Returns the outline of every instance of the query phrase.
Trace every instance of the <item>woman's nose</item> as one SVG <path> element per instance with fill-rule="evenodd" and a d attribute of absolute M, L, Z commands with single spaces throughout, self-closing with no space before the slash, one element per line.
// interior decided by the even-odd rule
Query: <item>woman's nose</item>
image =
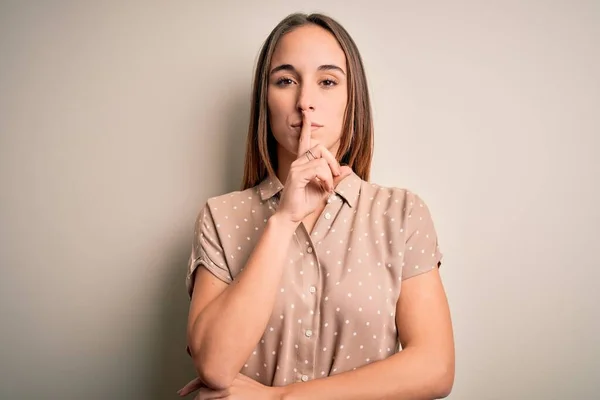
<path fill-rule="evenodd" d="M 309 88 L 304 84 L 300 89 L 299 95 L 298 96 L 297 107 L 300 111 L 304 111 L 309 110 L 314 111 L 315 109 L 312 95 Z"/>

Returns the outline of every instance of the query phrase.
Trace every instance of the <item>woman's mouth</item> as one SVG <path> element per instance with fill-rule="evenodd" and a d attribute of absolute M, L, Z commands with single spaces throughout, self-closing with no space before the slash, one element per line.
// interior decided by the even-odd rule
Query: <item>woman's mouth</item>
<path fill-rule="evenodd" d="M 302 125 L 301 123 L 299 124 L 294 124 L 291 126 L 293 129 L 295 133 L 300 134 L 300 133 L 302 130 Z M 313 132 L 317 130 L 322 127 L 322 125 L 315 123 L 311 123 L 311 132 Z"/>

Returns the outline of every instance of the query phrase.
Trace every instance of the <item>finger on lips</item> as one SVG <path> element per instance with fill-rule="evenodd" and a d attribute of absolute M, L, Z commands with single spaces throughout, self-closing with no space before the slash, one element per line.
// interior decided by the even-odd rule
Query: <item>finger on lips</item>
<path fill-rule="evenodd" d="M 311 122 L 310 113 L 303 111 L 302 114 L 302 126 L 299 139 L 298 148 L 298 160 L 303 159 L 301 163 L 307 166 L 311 165 L 314 169 L 315 162 L 323 159 L 328 165 L 329 179 L 323 179 L 323 177 L 318 174 L 309 180 L 321 181 L 325 180 L 326 182 L 325 187 L 321 182 L 317 182 L 327 191 L 332 191 L 334 187 L 333 184 L 333 177 L 339 177 L 341 173 L 340 165 L 331 152 L 322 144 L 312 147 L 311 144 Z M 306 155 L 310 153 L 310 157 Z M 316 159 L 313 160 L 313 155 Z"/>
<path fill-rule="evenodd" d="M 300 133 L 298 149 L 298 157 L 304 157 L 304 155 L 311 147 L 311 122 L 309 114 L 306 112 L 302 112 L 302 125 Z"/>

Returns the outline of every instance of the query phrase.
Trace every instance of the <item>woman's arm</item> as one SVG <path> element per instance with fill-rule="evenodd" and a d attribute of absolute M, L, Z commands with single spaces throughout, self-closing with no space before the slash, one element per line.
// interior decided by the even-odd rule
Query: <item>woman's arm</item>
<path fill-rule="evenodd" d="M 446 397 L 450 393 L 454 379 L 454 348 L 452 327 L 449 309 L 445 293 L 438 270 L 436 269 L 405 280 L 402 285 L 401 295 L 397 304 L 396 322 L 399 327 L 399 338 L 403 350 L 387 359 L 372 363 L 361 368 L 325 378 L 291 385 L 279 388 L 282 400 L 329 400 L 342 399 L 346 400 L 393 399 L 429 400 Z"/>
<path fill-rule="evenodd" d="M 263 233 L 245 266 L 232 283 L 228 285 L 215 277 L 204 268 L 199 268 L 196 274 L 188 321 L 188 343 L 195 367 L 201 380 L 209 387 L 217 390 L 229 387 L 263 334 L 273 309 L 275 300 L 291 238 L 297 226 L 281 219 L 275 214 L 269 220 Z"/>

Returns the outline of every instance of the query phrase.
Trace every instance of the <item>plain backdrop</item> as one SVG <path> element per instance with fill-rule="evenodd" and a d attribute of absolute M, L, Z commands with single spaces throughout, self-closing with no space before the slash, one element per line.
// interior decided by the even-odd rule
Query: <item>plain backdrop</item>
<path fill-rule="evenodd" d="M 600 213 L 600 119 L 600 3 L 596 1 L 261 1 L 1 1 L 0 7 L 0 399 L 176 399 L 175 391 L 195 375 L 184 346 L 188 302 L 184 281 L 196 215 L 207 198 L 240 188 L 253 67 L 259 50 L 271 29 L 289 13 L 321 11 L 339 20 L 353 36 L 364 58 L 374 110 L 376 136 L 372 181 L 384 185 L 409 188 L 424 198 L 432 211 L 444 257 L 442 273 L 451 306 L 456 339 L 456 378 L 451 400 L 588 399 L 600 397 L 600 264 L 598 260 Z"/>

